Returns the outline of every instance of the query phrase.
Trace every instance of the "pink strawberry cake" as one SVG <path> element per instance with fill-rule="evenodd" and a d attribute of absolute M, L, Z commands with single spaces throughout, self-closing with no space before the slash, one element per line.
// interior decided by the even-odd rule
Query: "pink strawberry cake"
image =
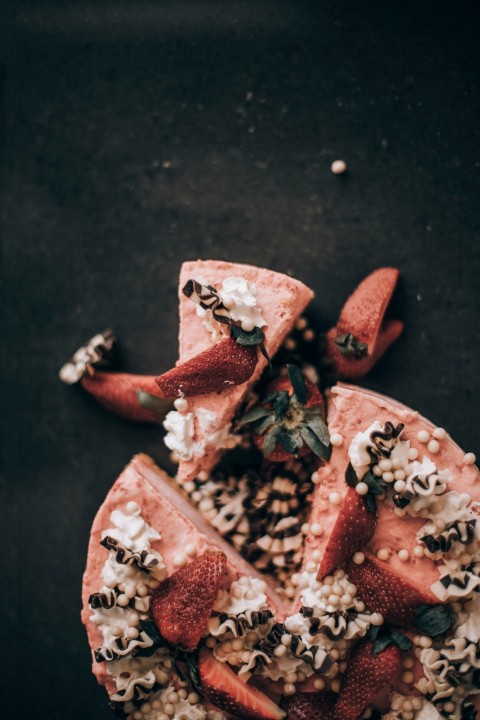
<path fill-rule="evenodd" d="M 121 375 L 97 368 L 105 361 L 110 335 L 98 336 L 62 370 L 68 382 L 88 377 L 87 390 L 102 386 L 100 403 L 130 419 L 163 422 L 166 444 L 180 465 L 177 476 L 172 480 L 145 455 L 136 456 L 113 485 L 93 524 L 84 579 L 82 618 L 87 628 L 96 679 L 106 686 L 115 715 L 136 720 L 263 718 L 350 720 L 385 717 L 389 720 L 474 720 L 480 703 L 480 478 L 473 453 L 464 453 L 445 432 L 399 402 L 334 379 L 359 379 L 401 332 L 401 322 L 383 319 L 399 273 L 390 267 L 378 270 L 361 284 L 322 344 L 302 313 L 314 293 L 291 277 L 243 265 L 212 261 L 184 263 L 180 278 L 180 358 L 176 367 L 155 378 Z"/>

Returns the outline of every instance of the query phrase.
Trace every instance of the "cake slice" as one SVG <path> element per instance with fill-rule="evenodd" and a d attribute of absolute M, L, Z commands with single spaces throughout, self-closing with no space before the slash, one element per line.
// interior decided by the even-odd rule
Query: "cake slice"
<path fill-rule="evenodd" d="M 208 551 L 218 551 L 226 557 L 225 571 L 220 587 L 228 588 L 234 580 L 243 577 L 260 579 L 260 575 L 226 542 L 215 532 L 204 518 L 183 498 L 167 475 L 146 455 L 136 455 L 113 485 L 96 516 L 92 527 L 82 591 L 82 620 L 86 627 L 93 656 L 93 671 L 100 683 L 106 686 L 110 696 L 115 697 L 119 690 L 118 675 L 132 673 L 131 668 L 126 666 L 137 652 L 140 656 L 149 655 L 153 646 L 149 629 L 143 630 L 142 620 L 149 620 L 149 597 L 166 577 L 171 575 L 194 557 L 199 557 Z M 287 609 L 274 590 L 267 586 L 265 593 L 273 613 L 283 618 Z M 152 674 L 151 684 L 156 681 Z"/>
<path fill-rule="evenodd" d="M 328 425 L 333 448 L 330 461 L 318 469 L 318 483 L 315 490 L 309 526 L 318 530 L 319 534 L 310 533 L 306 540 L 304 562 L 308 563 L 316 549 L 316 557 L 323 557 L 331 537 L 344 499 L 349 489 L 345 479 L 347 469 L 352 457 L 361 459 L 362 449 L 358 434 L 367 431 L 375 422 L 384 427 L 387 422 L 404 425 L 400 435 L 403 452 L 409 451 L 408 462 L 412 471 L 420 472 L 420 461 L 426 458 L 425 465 L 429 470 L 428 461 L 442 472 L 448 471 L 452 479 L 439 486 L 437 492 L 454 491 L 458 493 L 468 493 L 474 502 L 480 500 L 479 472 L 475 466 L 465 461 L 465 452 L 444 432 L 435 432 L 435 426 L 416 412 L 396 401 L 368 390 L 344 384 L 338 384 L 331 389 L 328 404 Z M 408 487 L 401 492 L 397 501 L 400 507 L 377 500 L 378 518 L 375 531 L 364 549 L 373 555 L 388 556 L 387 567 L 409 578 L 428 593 L 439 580 L 437 565 L 430 557 L 422 556 L 423 543 L 419 543 L 419 533 L 428 522 L 428 508 L 432 506 L 426 495 L 415 504 L 419 512 L 409 510 L 409 505 L 403 505 L 402 498 L 408 492 Z M 400 468 L 402 460 L 398 452 L 398 458 L 395 463 Z M 395 467 L 384 471 L 395 473 Z M 348 451 L 356 435 L 354 447 Z M 435 499 L 440 502 L 441 493 Z"/>
<path fill-rule="evenodd" d="M 254 324 L 262 328 L 265 336 L 265 348 L 269 356 L 273 357 L 292 328 L 295 322 L 313 297 L 313 292 L 302 283 L 288 276 L 268 270 L 247 265 L 217 261 L 203 261 L 185 262 L 181 269 L 179 287 L 180 312 L 179 351 L 179 364 L 184 363 L 222 341 L 227 336 L 225 332 L 226 326 L 212 318 L 210 311 L 205 312 L 182 292 L 188 281 L 195 280 L 204 285 L 211 285 L 230 296 L 236 321 L 240 320 L 244 308 L 247 322 L 243 327 L 251 330 Z M 184 399 L 189 403 L 182 412 L 173 411 L 166 419 L 165 426 L 168 431 L 165 444 L 177 453 L 179 459 L 178 480 L 180 484 L 195 478 L 201 470 L 209 472 L 217 460 L 222 448 L 229 443 L 229 431 L 235 413 L 250 389 L 259 378 L 267 363 L 263 354 L 258 349 L 258 359 L 254 370 L 248 380 L 218 392 L 195 395 Z"/>

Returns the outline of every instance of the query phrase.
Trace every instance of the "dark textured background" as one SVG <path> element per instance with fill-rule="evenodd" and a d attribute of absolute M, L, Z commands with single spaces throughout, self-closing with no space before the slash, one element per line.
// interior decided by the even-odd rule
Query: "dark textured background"
<path fill-rule="evenodd" d="M 91 521 L 109 486 L 133 453 L 144 449 L 165 464 L 167 459 L 158 430 L 133 426 L 103 412 L 89 398 L 57 381 L 57 370 L 79 343 L 106 325 L 113 325 L 121 339 L 126 370 L 159 373 L 176 359 L 177 307 L 175 291 L 179 263 L 186 258 L 211 257 L 256 263 L 295 275 L 316 289 L 315 311 L 321 327 L 333 324 L 343 301 L 361 278 L 380 264 L 396 264 L 403 272 L 394 310 L 406 323 L 405 335 L 365 384 L 412 405 L 448 429 L 468 451 L 478 448 L 479 404 L 479 184 L 477 20 L 471 3 L 284 2 L 89 2 L 16 3 L 1 25 L 6 51 L 6 188 L 5 293 L 7 308 L 4 347 L 7 363 L 5 409 L 7 483 L 3 506 L 2 584 L 7 589 L 4 617 L 8 625 L 2 649 L 8 684 L 1 703 L 17 718 L 109 719 L 104 694 L 90 675 L 88 646 L 79 620 L 81 576 Z M 339 156 L 348 162 L 348 175 L 335 177 L 328 167 Z"/>

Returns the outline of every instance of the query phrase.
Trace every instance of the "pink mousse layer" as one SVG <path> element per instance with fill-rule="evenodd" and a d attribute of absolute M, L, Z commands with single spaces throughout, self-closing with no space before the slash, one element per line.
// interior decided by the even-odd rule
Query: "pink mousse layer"
<path fill-rule="evenodd" d="M 332 387 L 328 405 L 328 425 L 330 434 L 339 433 L 343 438 L 342 446 L 333 448 L 330 462 L 319 469 L 320 482 L 315 488 L 310 523 L 319 522 L 325 530 L 321 537 L 308 537 L 306 541 L 305 562 L 309 560 L 314 549 L 324 550 L 336 521 L 340 506 L 332 504 L 329 500 L 330 493 L 337 492 L 343 497 L 346 493 L 345 472 L 349 461 L 348 448 L 355 434 L 366 429 L 377 419 L 382 425 L 387 421 L 406 424 L 401 439 L 410 440 L 411 446 L 419 451 L 418 461 L 427 455 L 439 469 L 449 468 L 455 478 L 448 486 L 449 490 L 469 493 L 476 502 L 480 500 L 480 475 L 477 467 L 463 463 L 464 451 L 448 436 L 440 442 L 440 451 L 435 454 L 429 453 L 426 445 L 417 441 L 417 433 L 421 430 L 432 432 L 435 426 L 416 412 L 396 401 L 368 390 L 342 384 Z M 388 564 L 394 570 L 406 575 L 426 590 L 440 578 L 435 562 L 428 558 L 415 558 L 412 553 L 416 543 L 416 533 L 427 521 L 423 519 L 407 516 L 399 518 L 384 504 L 378 503 L 379 515 L 377 531 L 366 549 L 374 554 L 381 548 L 387 548 L 392 552 Z M 406 562 L 399 560 L 397 553 L 402 547 L 410 551 L 410 559 Z"/>
<path fill-rule="evenodd" d="M 209 260 L 205 261 L 198 260 L 184 263 L 181 269 L 179 285 L 180 315 L 179 348 L 179 363 L 183 362 L 213 345 L 212 336 L 196 313 L 196 305 L 182 294 L 182 289 L 189 279 L 204 278 L 215 287 L 220 288 L 224 280 L 230 277 L 241 277 L 256 285 L 256 294 L 257 304 L 267 324 L 263 329 L 266 337 L 265 344 L 268 353 L 272 356 L 276 353 L 298 318 L 313 297 L 313 292 L 302 283 L 288 276 L 268 270 L 247 265 Z M 254 374 L 247 382 L 223 391 L 189 398 L 189 411 L 202 407 L 217 414 L 217 420 L 210 432 L 230 426 L 234 414 L 249 390 L 258 379 L 267 364 L 262 354 L 258 351 L 258 361 Z M 214 446 L 206 447 L 205 453 L 188 461 L 180 461 L 177 478 L 183 483 L 196 477 L 200 471 L 210 471 L 218 457 L 220 449 Z M 194 442 L 202 439 L 197 427 Z"/>
<path fill-rule="evenodd" d="M 90 619 L 92 611 L 88 605 L 88 597 L 102 587 L 101 572 L 109 552 L 100 545 L 102 532 L 111 527 L 110 513 L 117 508 L 126 513 L 126 504 L 132 500 L 139 503 L 145 521 L 161 534 L 161 540 L 152 542 L 152 548 L 162 553 L 169 575 L 175 572 L 174 557 L 188 544 L 195 544 L 199 555 L 208 549 L 220 549 L 227 555 L 227 569 L 223 586 L 228 588 L 232 581 L 243 575 L 264 579 L 225 541 L 214 531 L 206 520 L 180 494 L 166 474 L 158 468 L 150 457 L 142 454 L 135 456 L 119 477 L 112 487 L 96 516 L 92 528 L 89 542 L 87 564 L 83 579 L 82 597 L 83 605 L 81 616 L 87 630 L 93 661 L 93 671 L 100 683 L 105 685 L 110 695 L 116 691 L 112 678 L 106 673 L 106 663 L 97 663 L 93 657 L 93 650 L 101 646 L 103 641 L 100 630 Z M 285 616 L 287 608 L 272 588 L 266 593 L 272 608 L 281 617 Z"/>

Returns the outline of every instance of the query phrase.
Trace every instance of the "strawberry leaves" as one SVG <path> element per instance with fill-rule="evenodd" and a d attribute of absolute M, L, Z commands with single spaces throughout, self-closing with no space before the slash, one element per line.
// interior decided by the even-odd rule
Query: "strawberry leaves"
<path fill-rule="evenodd" d="M 444 634 L 448 631 L 454 620 L 454 615 L 449 605 L 443 604 L 430 606 L 426 605 L 421 606 L 414 611 L 414 624 L 416 629 L 422 634 L 432 637 L 436 637 Z"/>
<path fill-rule="evenodd" d="M 291 364 L 287 364 L 287 368 L 290 381 L 296 398 L 301 405 L 305 405 L 307 401 L 308 397 L 307 389 L 303 375 L 300 369 L 296 366 Z"/>
<path fill-rule="evenodd" d="M 261 404 L 246 413 L 238 422 L 239 428 L 251 423 L 255 436 L 260 439 L 258 443 L 266 458 L 278 461 L 287 459 L 289 455 L 299 456 L 302 452 L 310 450 L 325 461 L 329 459 L 331 451 L 328 429 L 323 416 L 323 401 L 320 393 L 316 387 L 306 382 L 300 369 L 294 365 L 287 365 L 288 378 L 278 378 L 272 385 L 269 392 Z"/>
<path fill-rule="evenodd" d="M 372 652 L 374 654 L 379 654 L 390 645 L 396 645 L 400 650 L 409 651 L 412 647 L 412 641 L 397 629 L 382 625 L 384 626 L 371 626 L 368 635 L 369 639 L 373 641 Z"/>
<path fill-rule="evenodd" d="M 376 498 L 384 494 L 388 486 L 387 483 L 380 478 L 375 476 L 371 471 L 368 471 L 362 478 L 361 482 L 364 482 L 368 487 L 368 493 L 364 496 L 367 504 L 367 509 L 371 512 L 376 512 Z M 346 484 L 351 488 L 355 488 L 359 481 L 355 471 L 351 463 L 349 463 L 346 470 L 345 477 Z"/>
<path fill-rule="evenodd" d="M 360 341 L 351 333 L 337 335 L 334 339 L 334 342 L 341 354 L 347 356 L 352 356 L 357 359 L 358 359 L 368 356 L 368 344 Z"/>

